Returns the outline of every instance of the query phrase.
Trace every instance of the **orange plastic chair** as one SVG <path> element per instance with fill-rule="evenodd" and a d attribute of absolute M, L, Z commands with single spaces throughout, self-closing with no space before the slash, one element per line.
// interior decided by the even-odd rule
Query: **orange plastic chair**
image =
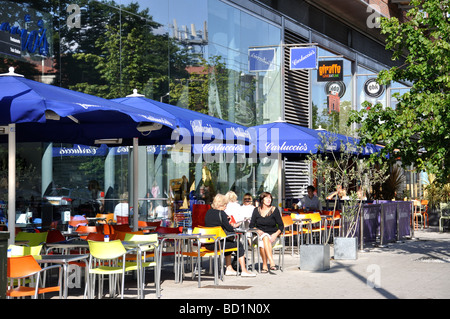
<path fill-rule="evenodd" d="M 429 228 L 429 224 L 428 209 L 428 200 L 421 200 L 421 205 L 424 210 L 422 212 L 423 217 L 423 221 L 424 227 L 425 227 Z M 426 224 L 425 221 L 425 216 L 426 218 Z"/>
<path fill-rule="evenodd" d="M 156 228 L 160 226 L 161 225 L 161 221 L 148 222 L 144 221 L 138 221 L 138 227 L 139 229 L 147 227 L 152 227 Z M 155 232 L 151 229 L 143 229 L 145 233 Z"/>
<path fill-rule="evenodd" d="M 77 227 L 75 231 L 78 233 L 82 234 L 91 233 L 101 232 L 101 228 L 100 230 L 99 227 L 95 226 L 85 226 L 81 225 Z M 80 236 L 80 239 L 86 240 L 87 236 L 88 235 L 84 235 Z"/>
<path fill-rule="evenodd" d="M 335 236 L 335 232 L 336 230 L 340 231 L 341 227 L 341 211 L 339 210 L 334 211 L 330 210 L 331 211 L 325 211 L 325 210 L 320 214 L 328 216 L 327 219 L 327 230 L 330 230 L 332 235 Z M 334 218 L 334 223 L 333 221 Z"/>
<path fill-rule="evenodd" d="M 61 300 L 62 294 L 61 284 L 62 282 L 62 265 L 54 265 L 43 268 L 42 269 L 33 256 L 29 255 L 25 256 L 8 258 L 7 263 L 7 276 L 10 283 L 6 294 L 8 298 L 19 297 L 25 297 L 29 296 L 37 299 L 39 294 L 54 292 L 59 292 L 59 297 Z M 41 273 L 54 268 L 59 268 L 59 275 L 58 286 L 42 287 L 40 289 Z M 34 278 L 35 287 L 31 287 L 23 285 L 23 279 L 28 279 L 30 278 Z"/>
<path fill-rule="evenodd" d="M 97 214 L 96 217 L 99 218 L 105 218 L 105 220 L 100 220 L 96 222 L 100 224 L 108 223 L 106 224 L 110 224 L 114 223 L 114 214 L 112 213 L 109 213 L 105 214 Z"/>
<path fill-rule="evenodd" d="M 73 218 L 75 217 L 71 217 L 71 220 L 69 221 L 69 225 L 73 227 L 77 227 L 77 226 L 81 225 L 85 226 L 88 225 L 88 220 L 84 218 L 85 219 L 80 219 L 74 220 Z"/>
<path fill-rule="evenodd" d="M 297 245 L 298 251 L 299 253 L 300 245 L 300 237 L 301 231 L 295 230 L 294 227 L 295 224 L 290 215 L 283 215 L 282 218 L 284 226 L 284 231 L 282 235 L 282 240 L 284 240 L 284 238 L 288 238 L 289 240 L 290 245 L 291 249 L 291 254 L 293 257 L 294 245 L 294 237 L 297 237 Z"/>

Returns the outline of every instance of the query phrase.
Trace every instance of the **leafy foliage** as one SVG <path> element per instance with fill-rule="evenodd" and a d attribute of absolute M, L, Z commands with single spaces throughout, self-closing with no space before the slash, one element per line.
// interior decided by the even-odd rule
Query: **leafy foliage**
<path fill-rule="evenodd" d="M 366 195 L 370 193 L 375 184 L 382 184 L 388 176 L 387 171 L 387 165 L 381 165 L 375 166 L 366 158 L 359 159 L 348 150 L 355 149 L 360 151 L 363 149 L 358 145 L 349 145 L 352 143 L 348 142 L 346 144 L 342 144 L 339 153 L 320 153 L 308 155 L 308 161 L 314 166 L 313 177 L 321 181 L 318 186 L 321 199 L 324 200 L 328 192 L 338 188 L 342 188 L 348 196 L 342 203 L 342 215 L 348 226 L 345 231 L 344 237 L 353 237 L 356 231 L 363 202 Z M 336 138 L 332 135 L 328 137 L 323 136 L 321 145 L 317 148 L 324 150 L 324 145 L 334 144 Z M 333 212 L 337 209 L 340 198 L 337 194 L 334 199 L 334 203 Z"/>
<path fill-rule="evenodd" d="M 386 49 L 393 51 L 392 60 L 399 60 L 404 57 L 404 65 L 379 72 L 378 81 L 383 84 L 388 84 L 393 81 L 402 81 L 413 83 L 410 91 L 402 95 L 396 94 L 398 103 L 395 109 L 389 108 L 384 109 L 380 104 L 372 105 L 366 102 L 361 111 L 352 113 L 348 122 L 361 123 L 360 134 L 363 143 L 370 142 L 374 143 L 381 142 L 385 145 L 382 155 L 390 154 L 390 159 L 395 160 L 398 156 L 404 166 L 414 165 L 418 170 L 434 173 L 439 181 L 444 181 L 448 180 L 450 173 L 450 46 L 449 0 L 432 0 L 426 1 L 412 0 L 410 4 L 414 7 L 407 12 L 408 21 L 401 23 L 395 17 L 381 19 L 381 32 L 386 35 Z M 382 161 L 385 156 L 379 156 L 375 160 Z"/>

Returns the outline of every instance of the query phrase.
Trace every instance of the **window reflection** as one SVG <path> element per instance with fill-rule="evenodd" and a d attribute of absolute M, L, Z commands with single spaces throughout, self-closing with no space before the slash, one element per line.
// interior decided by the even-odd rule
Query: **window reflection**
<path fill-rule="evenodd" d="M 49 58 L 42 60 L 41 56 L 16 59 L 8 57 L 0 62 L 2 67 L 13 62 L 18 64 L 26 77 L 38 76 L 37 80 L 106 98 L 124 97 L 136 90 L 148 98 L 205 113 L 247 126 L 257 125 L 277 120 L 281 114 L 281 31 L 279 27 L 217 0 L 140 0 L 95 1 L 65 0 L 57 3 L 45 1 L 44 7 L 33 11 L 48 21 Z M 142 216 L 167 216 L 169 204 L 166 199 L 172 195 L 171 181 L 182 179 L 189 186 L 181 196 L 199 193 L 201 187 L 208 187 L 209 195 L 234 189 L 241 200 L 243 193 L 249 192 L 255 195 L 265 189 L 277 196 L 277 160 L 267 160 L 261 164 L 246 160 L 240 162 L 236 159 L 220 163 L 204 163 L 201 159 L 176 164 L 174 152 L 169 148 L 158 146 L 154 148 L 140 147 L 139 205 L 137 209 Z M 73 145 L 35 145 L 33 152 L 19 146 L 18 154 L 23 160 L 20 172 L 27 178 L 19 178 L 19 189 L 29 188 L 25 181 L 32 181 L 34 193 L 42 195 L 49 184 L 76 189 L 86 189 L 89 180 L 97 180 L 105 198 L 107 211 L 111 211 L 122 193 L 128 192 L 131 199 L 129 148 L 106 148 L 103 154 L 76 156 L 53 156 L 52 149 L 77 147 Z M 262 72 L 248 72 L 248 49 L 259 46 L 276 47 L 275 70 Z M 2 18 L 9 11 L 19 16 L 33 8 L 34 1 L 0 1 L 2 8 L 16 8 L 2 11 Z M 175 203 L 173 208 L 184 207 L 183 197 L 180 203 Z M 2 144 L 2 153 L 5 157 L 5 148 Z"/>

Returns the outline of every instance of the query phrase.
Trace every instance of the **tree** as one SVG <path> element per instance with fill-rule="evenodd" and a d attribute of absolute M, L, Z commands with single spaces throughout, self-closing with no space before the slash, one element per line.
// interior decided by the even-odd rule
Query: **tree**
<path fill-rule="evenodd" d="M 450 43 L 449 0 L 412 0 L 410 4 L 414 6 L 407 12 L 406 22 L 402 23 L 395 17 L 381 19 L 381 33 L 386 35 L 386 49 L 393 51 L 392 59 L 400 61 L 404 59 L 403 64 L 380 72 L 378 76 L 378 82 L 386 85 L 394 81 L 402 81 L 412 83 L 411 89 L 402 95 L 396 94 L 398 102 L 395 108 L 383 108 L 380 104 L 372 105 L 365 103 L 361 111 L 352 113 L 348 123 L 357 123 L 361 125 L 359 132 L 363 143 L 370 142 L 381 142 L 386 146 L 377 160 L 385 160 L 385 155 L 390 154 L 390 160 L 400 157 L 403 166 L 414 165 L 417 170 L 433 173 L 442 181 L 448 180 L 450 171 Z"/>

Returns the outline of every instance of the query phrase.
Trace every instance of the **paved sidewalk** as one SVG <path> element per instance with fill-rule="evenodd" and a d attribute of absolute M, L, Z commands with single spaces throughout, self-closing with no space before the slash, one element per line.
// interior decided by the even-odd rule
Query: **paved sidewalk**
<path fill-rule="evenodd" d="M 331 260 L 330 270 L 323 272 L 299 271 L 299 256 L 286 254 L 284 271 L 276 271 L 272 274 L 258 274 L 256 278 L 225 277 L 218 287 L 213 286 L 212 276 L 204 276 L 201 289 L 197 287 L 197 280 L 192 280 L 189 275 L 182 284 L 174 284 L 173 275 L 168 268 L 164 271 L 162 287 L 162 299 L 257 299 L 298 298 L 313 299 L 317 298 L 326 299 L 332 298 L 355 299 L 407 299 L 450 298 L 450 232 L 440 233 L 435 228 L 431 230 L 420 230 L 415 232 L 415 238 L 389 244 L 384 248 L 370 247 L 365 251 L 358 253 L 358 259 L 351 261 L 341 261 Z M 145 297 L 153 299 L 155 294 L 151 293 Z M 278 256 L 274 259 L 278 262 Z"/>
<path fill-rule="evenodd" d="M 415 238 L 389 244 L 384 248 L 370 246 L 363 252 L 359 251 L 357 260 L 343 261 L 331 260 L 330 270 L 323 272 L 303 271 L 299 269 L 299 255 L 286 252 L 285 261 L 285 270 L 266 274 L 259 274 L 254 278 L 244 278 L 233 276 L 227 276 L 217 286 L 213 286 L 213 276 L 208 274 L 202 275 L 202 287 L 198 289 L 196 277 L 193 281 L 188 272 L 183 283 L 174 283 L 172 263 L 165 264 L 162 274 L 162 298 L 156 301 L 153 283 L 147 284 L 145 299 L 153 299 L 152 304 L 170 305 L 170 312 L 179 313 L 187 303 L 199 305 L 206 303 L 214 305 L 226 303 L 242 303 L 272 301 L 272 308 L 278 308 L 281 299 L 450 299 L 450 232 L 439 233 L 435 227 L 428 230 L 415 231 Z M 135 278 L 128 275 L 124 299 L 136 300 Z M 83 289 L 69 289 L 69 299 L 83 299 Z M 147 273 L 148 280 L 153 280 L 153 273 Z M 278 263 L 278 254 L 274 259 Z M 330 255 L 333 256 L 333 248 Z"/>

